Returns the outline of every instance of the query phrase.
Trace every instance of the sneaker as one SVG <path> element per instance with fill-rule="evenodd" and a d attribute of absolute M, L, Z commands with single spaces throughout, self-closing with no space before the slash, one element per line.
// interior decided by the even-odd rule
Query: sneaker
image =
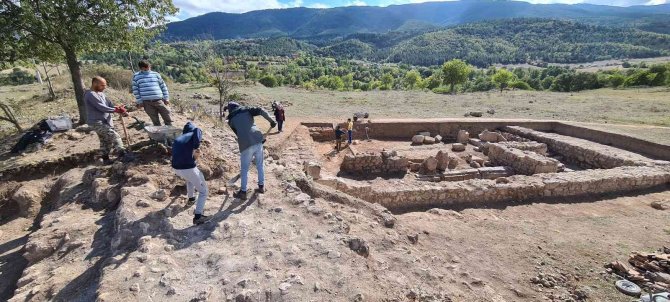
<path fill-rule="evenodd" d="M 194 197 L 190 198 L 188 198 L 186 205 L 186 207 L 190 207 L 194 205 L 196 200 L 196 198 Z"/>
<path fill-rule="evenodd" d="M 193 224 L 196 225 L 200 225 L 207 222 L 208 221 L 210 217 L 205 215 L 196 215 L 193 219 Z"/>
<path fill-rule="evenodd" d="M 233 194 L 233 197 L 238 199 L 245 200 L 247 199 L 247 193 L 248 192 L 239 190 L 239 191 Z"/>
<path fill-rule="evenodd" d="M 263 185 L 260 185 L 255 191 L 260 194 L 266 193 L 265 192 L 265 190 Z"/>

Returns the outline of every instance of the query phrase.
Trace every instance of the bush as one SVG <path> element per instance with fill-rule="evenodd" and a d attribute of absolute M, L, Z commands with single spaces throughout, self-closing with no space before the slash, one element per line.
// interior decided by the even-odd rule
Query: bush
<path fill-rule="evenodd" d="M 124 69 L 117 68 L 107 65 L 89 65 L 85 67 L 82 75 L 85 85 L 91 85 L 91 79 L 95 76 L 100 76 L 106 79 L 108 86 L 114 89 L 124 91 L 132 91 L 132 79 L 133 75 L 132 71 Z"/>
<path fill-rule="evenodd" d="M 441 86 L 439 87 L 434 88 L 431 90 L 433 93 L 440 94 L 447 94 L 451 93 L 449 87 Z"/>
<path fill-rule="evenodd" d="M 511 82 L 510 87 L 514 89 L 527 90 L 533 90 L 528 83 L 527 83 L 523 81 L 516 81 L 512 83 Z"/>
<path fill-rule="evenodd" d="M 611 86 L 613 88 L 617 88 L 623 85 L 626 79 L 623 75 L 619 74 L 614 74 L 609 77 L 609 86 Z"/>
<path fill-rule="evenodd" d="M 278 86 L 278 82 L 276 78 L 272 75 L 265 75 L 259 79 L 259 83 L 260 83 L 266 87 L 272 88 Z"/>
<path fill-rule="evenodd" d="M 6 77 L 0 78 L 0 84 L 7 85 L 20 85 L 31 84 L 36 82 L 36 78 L 30 73 L 26 71 L 19 68 L 14 68 L 11 73 L 9 73 Z"/>

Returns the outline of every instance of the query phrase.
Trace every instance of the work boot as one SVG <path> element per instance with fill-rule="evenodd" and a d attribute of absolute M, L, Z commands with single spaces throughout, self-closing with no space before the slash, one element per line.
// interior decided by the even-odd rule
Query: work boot
<path fill-rule="evenodd" d="M 196 198 L 195 197 L 192 197 L 188 198 L 188 200 L 186 204 L 186 207 L 190 207 L 194 205 L 196 200 Z"/>
<path fill-rule="evenodd" d="M 102 155 L 103 165 L 110 165 L 114 163 L 114 161 L 109 158 L 109 155 Z"/>
<path fill-rule="evenodd" d="M 196 225 L 200 225 L 208 221 L 210 217 L 205 215 L 199 214 L 195 214 L 194 218 L 193 219 L 193 224 Z"/>
<path fill-rule="evenodd" d="M 261 194 L 265 193 L 264 185 L 259 185 L 259 186 L 256 190 L 257 193 Z"/>
<path fill-rule="evenodd" d="M 245 191 L 240 190 L 232 195 L 234 196 L 232 197 L 242 200 L 246 200 L 247 198 L 247 192 Z"/>

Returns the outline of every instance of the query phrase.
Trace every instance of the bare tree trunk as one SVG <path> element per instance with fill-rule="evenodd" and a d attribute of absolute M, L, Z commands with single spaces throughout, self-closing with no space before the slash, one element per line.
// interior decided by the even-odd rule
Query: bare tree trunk
<path fill-rule="evenodd" d="M 130 68 L 133 73 L 137 72 L 136 71 L 134 67 L 134 63 L 132 57 L 132 55 L 130 51 L 128 51 L 127 54 L 128 61 Z"/>
<path fill-rule="evenodd" d="M 49 93 L 50 99 L 52 100 L 56 99 L 56 95 L 51 81 L 49 76 L 48 73 L 46 62 L 43 61 L 42 64 L 44 71 L 46 75 L 47 82 Z"/>
<path fill-rule="evenodd" d="M 23 130 L 20 124 L 11 107 L 8 105 L 4 103 L 0 103 L 0 110 L 1 108 L 5 116 L 0 116 L 0 120 L 8 121 L 8 122 L 12 123 L 19 132 L 22 132 Z"/>
<path fill-rule="evenodd" d="M 84 124 L 87 118 L 85 105 L 84 100 L 84 85 L 82 80 L 81 67 L 78 61 L 75 51 L 71 49 L 66 49 L 65 52 L 66 60 L 68 67 L 70 71 L 73 84 L 75 96 L 78 108 L 79 116 L 79 124 Z"/>

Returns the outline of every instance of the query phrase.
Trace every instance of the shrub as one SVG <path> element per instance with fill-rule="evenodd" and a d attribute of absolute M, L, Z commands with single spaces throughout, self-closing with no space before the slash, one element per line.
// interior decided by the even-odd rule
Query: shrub
<path fill-rule="evenodd" d="M 528 83 L 519 80 L 510 84 L 510 87 L 514 89 L 527 90 L 533 90 Z"/>
<path fill-rule="evenodd" d="M 265 75 L 259 79 L 259 83 L 260 83 L 266 87 L 272 88 L 278 86 L 278 82 L 276 78 L 272 75 Z"/>
<path fill-rule="evenodd" d="M 31 73 L 26 71 L 19 68 L 14 68 L 11 73 L 10 73 L 5 77 L 0 79 L 0 84 L 13 85 L 22 85 L 35 83 L 36 79 Z"/>
<path fill-rule="evenodd" d="M 106 79 L 108 86 L 114 89 L 119 90 L 128 91 L 132 91 L 132 79 L 133 75 L 132 71 L 124 69 L 117 68 L 107 65 L 89 65 L 84 68 L 82 76 L 86 85 L 90 85 L 92 77 L 96 76 L 100 76 Z"/>
<path fill-rule="evenodd" d="M 451 93 L 450 89 L 449 87 L 441 86 L 439 87 L 434 88 L 431 90 L 433 93 L 440 94 L 447 94 Z"/>

